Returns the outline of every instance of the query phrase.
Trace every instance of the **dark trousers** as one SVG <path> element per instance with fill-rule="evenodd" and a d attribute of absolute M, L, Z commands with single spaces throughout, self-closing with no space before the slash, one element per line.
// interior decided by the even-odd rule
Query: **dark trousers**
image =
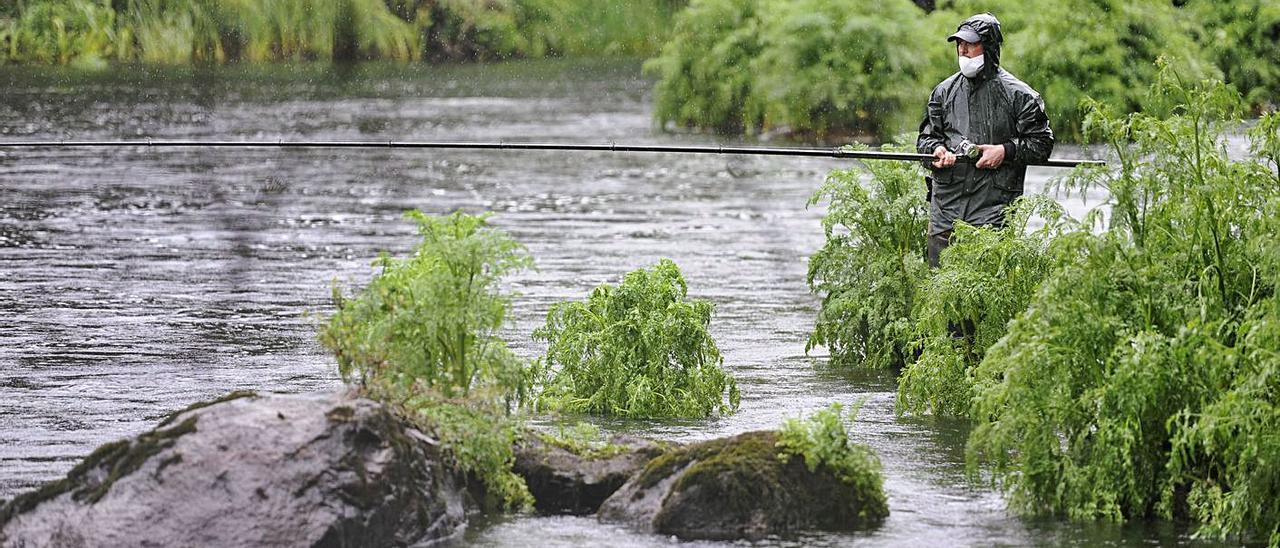
<path fill-rule="evenodd" d="M 927 262 L 930 268 L 935 269 L 939 267 L 940 255 L 943 249 L 947 248 L 950 244 L 950 238 L 953 232 L 949 230 L 937 235 L 929 235 L 927 245 Z"/>

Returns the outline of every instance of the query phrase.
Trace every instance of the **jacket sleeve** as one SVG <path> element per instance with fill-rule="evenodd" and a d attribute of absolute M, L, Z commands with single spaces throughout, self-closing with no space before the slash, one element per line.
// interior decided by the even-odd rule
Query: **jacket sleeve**
<path fill-rule="evenodd" d="M 932 155 L 937 146 L 945 146 L 945 140 L 942 127 L 938 127 L 939 120 L 935 119 L 934 114 L 942 111 L 940 92 L 936 88 L 931 94 L 922 119 L 916 144 L 918 153 Z M 932 160 L 924 160 L 921 164 L 927 169 L 933 169 Z"/>
<path fill-rule="evenodd" d="M 1055 141 L 1054 135 L 1049 125 L 1042 98 L 1038 94 L 1032 93 L 1021 96 L 1016 126 L 1016 134 L 1011 143 L 1013 147 L 1013 160 L 1020 164 L 1026 164 L 1045 161 L 1050 157 Z"/>

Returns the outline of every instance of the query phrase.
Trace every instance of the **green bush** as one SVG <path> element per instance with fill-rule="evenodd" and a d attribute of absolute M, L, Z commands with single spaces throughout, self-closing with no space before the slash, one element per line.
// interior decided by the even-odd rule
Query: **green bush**
<path fill-rule="evenodd" d="M 1196 24 L 1194 29 L 1198 44 L 1207 50 L 1229 83 L 1233 84 L 1243 93 L 1248 104 L 1259 108 L 1269 104 L 1273 110 L 1280 101 L 1280 4 L 1269 0 L 1235 0 L 1228 2 L 1209 0 L 1189 0 L 1183 8 Z"/>
<path fill-rule="evenodd" d="M 548 342 L 548 351 L 541 361 L 549 376 L 539 401 L 549 409 L 629 417 L 703 417 L 734 412 L 739 404 L 739 393 L 735 381 L 721 369 L 723 359 L 708 331 L 713 305 L 703 300 L 686 301 L 687 285 L 676 264 L 664 258 L 653 269 L 639 269 L 627 274 L 620 286 L 602 285 L 595 288 L 585 302 L 558 302 L 548 313 L 546 325 L 534 331 L 534 338 Z"/>
<path fill-rule="evenodd" d="M 760 53 L 760 21 L 757 15 L 761 0 L 696 0 L 676 16 L 672 38 L 663 47 L 661 55 L 645 63 L 645 71 L 660 78 L 655 90 L 654 117 L 660 123 L 674 122 L 679 125 L 714 129 L 723 132 L 740 132 L 755 127 L 763 116 L 763 111 L 753 94 L 754 74 L 747 68 Z"/>
<path fill-rule="evenodd" d="M 822 305 L 814 330 L 806 346 L 806 352 L 820 344 L 830 351 L 832 363 L 840 366 L 901 367 L 908 361 L 911 324 L 909 318 L 918 298 L 920 286 L 929 274 L 924 261 L 928 215 L 922 173 L 915 163 L 886 161 L 865 161 L 870 180 L 863 182 L 863 170 L 834 170 L 810 201 L 811 205 L 827 200 L 828 210 L 822 221 L 827 243 L 810 258 L 807 280 L 810 290 L 823 296 Z"/>
<path fill-rule="evenodd" d="M 457 212 L 446 217 L 432 217 L 413 210 L 407 216 L 417 222 L 422 241 L 408 259 L 395 259 L 384 254 L 374 264 L 382 269 L 357 298 L 344 298 L 335 287 L 336 311 L 319 333 L 322 344 L 335 353 L 343 378 L 365 385 L 383 383 L 437 393 L 448 399 L 488 394 L 513 407 L 528 398 L 532 377 L 530 365 L 513 355 L 499 336 L 511 299 L 499 291 L 498 282 L 507 275 L 533 266 L 523 247 L 502 232 L 487 226 L 487 215 L 475 216 Z"/>
<path fill-rule="evenodd" d="M 929 56 L 920 55 L 917 32 L 923 25 L 923 12 L 908 0 L 891 0 L 873 5 L 853 0 L 696 0 L 676 18 L 674 35 L 659 55 L 645 66 L 647 71 L 660 77 L 656 90 L 655 118 L 662 124 L 709 128 L 724 132 L 755 132 L 780 127 L 821 136 L 831 132 L 870 134 L 884 138 L 897 134 L 916 123 L 929 87 L 922 78 L 932 74 Z"/>
<path fill-rule="evenodd" d="M 523 481 L 511 471 L 517 424 L 506 412 L 528 400 L 534 378 L 532 366 L 510 352 L 498 335 L 504 323 L 510 300 L 497 287 L 503 277 L 533 265 L 523 248 L 504 233 L 487 225 L 487 215 L 475 216 L 460 212 L 444 217 L 432 217 L 413 210 L 406 215 L 417 223 L 422 240 L 410 258 L 397 260 L 384 254 L 373 264 L 382 270 L 357 297 L 344 298 L 335 286 L 334 297 L 337 309 L 318 334 L 322 344 L 336 355 L 340 373 L 345 381 L 357 383 L 368 395 L 389 404 L 438 438 L 450 455 L 485 484 L 489 507 L 525 507 L 533 502 Z"/>
<path fill-rule="evenodd" d="M 922 55 L 919 31 L 925 28 L 922 11 L 909 0 L 894 0 L 871 3 L 854 0 L 792 0 L 768 2 L 760 31 L 761 51 L 748 70 L 756 76 L 752 92 L 763 106 L 763 118 L 754 125 L 764 129 L 785 125 L 793 131 L 824 137 L 830 131 L 874 136 L 884 141 L 917 126 L 932 82 L 927 80 L 936 74 L 930 61 L 938 56 Z"/>
<path fill-rule="evenodd" d="M 841 405 L 834 404 L 827 409 L 817 412 L 807 419 L 787 419 L 780 430 L 776 447 L 779 451 L 778 458 L 785 463 L 793 457 L 801 457 L 809 471 L 813 472 L 820 467 L 831 472 L 854 493 L 866 494 L 868 498 L 861 501 L 860 510 L 861 517 L 865 519 L 878 519 L 888 515 L 888 507 L 883 491 L 880 461 L 869 447 L 851 442 L 843 422 Z"/>
<path fill-rule="evenodd" d="M 1108 142 L 1119 160 L 1115 170 L 1076 171 L 1071 187 L 1108 189 L 1109 230 L 1097 233 L 1086 229 L 1073 234 L 1075 252 L 1064 256 L 1033 299 L 977 368 L 973 417 L 980 423 L 969 439 L 972 458 L 989 463 L 1016 507 L 1029 512 L 1115 520 L 1190 517 L 1209 535 L 1251 535 L 1280 544 L 1280 462 L 1280 411 L 1275 394 L 1280 393 L 1280 236 L 1280 180 L 1274 170 L 1278 136 L 1275 114 L 1266 117 L 1251 135 L 1258 158 L 1235 161 L 1226 155 L 1222 132 L 1239 124 L 1240 96 L 1218 83 L 1185 84 L 1165 68 L 1157 79 L 1147 114 L 1124 116 L 1096 103 L 1084 124 L 1090 136 Z"/>
<path fill-rule="evenodd" d="M 1044 195 L 1028 195 L 1016 201 L 1007 211 L 1008 223 L 1001 229 L 977 228 L 957 222 L 952 244 L 942 255 L 939 267 L 921 286 L 915 308 L 910 314 L 913 328 L 910 338 L 918 354 L 904 369 L 899 379 L 897 406 L 900 412 L 968 417 L 974 381 L 973 370 L 982 360 L 988 348 L 1005 335 L 1008 322 L 1025 310 L 1045 277 L 1052 271 L 1055 254 L 1070 253 L 1070 238 L 1054 239 L 1069 227 L 1060 204 Z M 1028 228 L 1033 216 L 1039 216 L 1044 223 L 1034 231 Z"/>

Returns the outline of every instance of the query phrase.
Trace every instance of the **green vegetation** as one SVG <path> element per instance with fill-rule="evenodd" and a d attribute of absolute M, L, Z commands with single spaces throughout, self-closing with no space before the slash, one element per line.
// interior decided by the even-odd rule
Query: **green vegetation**
<path fill-rule="evenodd" d="M 1033 512 L 1118 520 L 1188 516 L 1202 525 L 1202 533 L 1216 536 L 1254 534 L 1280 544 L 1280 464 L 1273 460 L 1280 451 L 1280 351 L 1280 253 L 1280 182 L 1274 170 L 1278 140 L 1276 114 L 1269 115 L 1251 135 L 1259 159 L 1229 160 L 1220 133 L 1238 123 L 1240 96 L 1219 84 L 1187 85 L 1166 69 L 1154 89 L 1152 115 L 1121 116 L 1098 104 L 1084 126 L 1111 146 L 1119 159 L 1119 171 L 1080 171 L 1069 183 L 1076 188 L 1101 187 L 1110 190 L 1110 230 L 1073 234 L 1076 253 L 1062 258 L 1033 300 L 977 369 L 972 416 L 980 422 L 969 443 L 973 456 L 991 464 L 1016 506 Z"/>
<path fill-rule="evenodd" d="M 960 228 L 939 269 L 922 275 L 863 275 L 860 265 L 920 259 L 891 245 L 892 226 L 915 227 L 920 219 L 904 214 L 890 216 L 899 195 L 882 191 L 907 174 L 875 172 L 865 191 L 854 177 L 838 177 L 818 195 L 832 198 L 827 226 L 852 227 L 829 233 L 828 245 L 813 258 L 814 268 L 840 271 L 833 257 L 855 257 L 844 278 L 827 278 L 814 288 L 827 294 L 814 339 L 827 345 L 833 332 L 868 347 L 866 311 L 839 300 L 850 294 L 900 315 L 878 318 L 877 351 L 850 352 L 848 342 L 834 345 L 833 362 L 881 367 L 894 364 L 886 351 L 907 363 L 899 380 L 899 411 L 971 417 L 977 424 L 968 444 L 972 460 L 990 465 L 996 482 L 1010 493 L 1013 506 L 1026 512 L 1089 519 L 1190 518 L 1209 536 L 1239 535 L 1280 544 L 1280 464 L 1271 461 L 1280 453 L 1280 298 L 1275 291 L 1280 280 L 1280 114 L 1266 114 L 1250 131 L 1252 159 L 1229 159 L 1222 132 L 1239 127 L 1244 105 L 1240 94 L 1219 82 L 1186 83 L 1167 66 L 1159 70 L 1143 114 L 1132 114 L 1092 101 L 1083 125 L 1089 137 L 1107 143 L 1117 159 L 1114 169 L 1079 168 L 1061 183 L 1071 192 L 1105 188 L 1110 200 L 1078 223 L 1063 218 L 1061 209 L 1041 197 L 1015 203 L 1005 229 Z M 894 291 L 876 293 L 890 278 Z M 1028 222 L 1034 215 L 1044 222 L 1037 229 Z M 896 299 L 871 301 L 886 293 Z"/>
<path fill-rule="evenodd" d="M 911 331 L 910 315 L 916 304 L 921 283 L 929 275 L 924 259 L 926 245 L 927 209 L 919 167 L 909 162 L 868 161 L 864 165 L 871 178 L 865 187 L 861 180 L 863 172 L 860 168 L 833 171 L 811 200 L 810 206 L 825 199 L 830 204 L 822 223 L 827 242 L 809 260 L 808 283 L 812 291 L 823 295 L 822 307 L 813 333 L 806 346 L 806 352 L 818 345 L 827 346 L 833 364 L 844 366 L 863 365 L 874 368 L 905 366 L 910 354 L 907 334 Z"/>
<path fill-rule="evenodd" d="M 1176 57 L 1181 72 L 1191 79 L 1224 76 L 1246 93 L 1249 102 L 1259 109 L 1276 104 L 1280 83 L 1280 8 L 1264 0 L 1233 2 L 1192 0 L 1180 7 L 1164 0 L 1072 0 L 1044 3 L 1009 0 L 944 0 L 928 15 L 911 1 L 899 0 L 869 4 L 852 0 L 695 0 L 677 17 L 671 39 L 647 68 L 657 76 L 655 117 L 660 124 L 709 129 L 729 133 L 751 133 L 780 129 L 821 139 L 873 136 L 883 141 L 916 128 L 931 87 L 956 71 L 954 48 L 944 40 L 967 15 L 993 11 L 1004 23 L 1005 43 L 1001 64 L 1042 93 L 1053 128 L 1062 139 L 1082 139 L 1083 99 L 1090 96 L 1126 113 L 1145 110 L 1144 91 L 1156 80 L 1155 61 L 1161 55 Z"/>
<path fill-rule="evenodd" d="M 630 417 L 703 417 L 734 412 L 739 404 L 739 395 L 735 381 L 721 369 L 723 359 L 708 331 L 713 305 L 703 300 L 686 301 L 687 285 L 676 264 L 664 258 L 653 269 L 639 269 L 627 274 L 619 286 L 604 284 L 595 288 L 585 302 L 558 302 L 548 313 L 546 325 L 535 331 L 534 337 L 548 342 L 548 351 L 541 361 L 548 374 L 539 402 L 548 409 Z"/>
<path fill-rule="evenodd" d="M 1280 102 L 1280 50 L 1280 4 L 1267 0 L 1235 0 L 1228 2 L 1209 0 L 1189 0 L 1184 7 L 1198 25 L 1191 26 L 1198 45 L 1207 49 L 1212 59 L 1223 73 L 1227 82 L 1231 83 L 1244 94 L 1247 103 L 1257 108 L 1270 104 L 1273 110 Z"/>
<path fill-rule="evenodd" d="M 696 0 L 676 18 L 674 35 L 657 58 L 647 63 L 646 70 L 662 78 L 657 86 L 655 116 L 660 123 L 715 129 L 722 132 L 757 132 L 781 127 L 822 137 L 831 132 L 893 136 L 914 119 L 927 89 L 924 82 L 938 71 L 929 68 L 941 61 L 945 48 L 936 48 L 937 55 L 921 55 L 915 30 L 923 23 L 923 13 L 908 0 L 893 0 L 873 4 L 851 0 Z"/>
<path fill-rule="evenodd" d="M 109 61 L 172 64 L 242 61 L 246 62 L 379 59 L 405 61 L 424 59 L 438 61 L 484 60 L 569 54 L 646 54 L 657 50 L 675 12 L 683 6 L 681 0 L 579 2 L 567 0 L 142 0 L 21 0 L 0 7 L 0 62 L 100 66 Z"/>
<path fill-rule="evenodd" d="M 335 353 L 343 379 L 356 383 L 371 396 L 397 406 L 403 415 L 420 422 L 425 430 L 435 433 L 453 457 L 485 484 L 492 506 L 527 506 L 532 500 L 523 481 L 511 471 L 516 425 L 507 413 L 528 400 L 535 373 L 529 363 L 514 356 L 498 336 L 509 306 L 509 297 L 499 292 L 498 283 L 505 276 L 533 265 L 521 246 L 502 232 L 487 226 L 487 215 L 473 216 L 460 212 L 444 217 L 431 217 L 414 210 L 407 215 L 417 222 L 422 240 L 411 257 L 399 261 L 384 254 L 374 264 L 382 270 L 356 298 L 346 298 L 335 288 L 336 311 L 320 331 L 321 344 Z"/>
<path fill-rule="evenodd" d="M 567 427 L 563 424 L 559 425 L 554 432 L 536 432 L 535 434 L 546 444 L 564 449 L 574 454 L 587 459 L 607 459 L 630 451 L 627 446 L 611 443 L 608 437 L 604 435 L 599 427 L 587 422 L 577 422 L 573 425 Z"/>
<path fill-rule="evenodd" d="M 778 458 L 785 463 L 793 457 L 801 457 L 810 472 L 823 468 L 829 471 L 842 483 L 853 488 L 853 492 L 867 494 L 867 498 L 859 504 L 861 518 L 867 519 L 883 517 L 889 513 L 883 490 L 880 462 L 870 448 L 850 442 L 842 417 L 843 409 L 840 404 L 834 404 L 827 409 L 819 411 L 807 419 L 787 419 L 780 430 L 776 447 L 779 451 Z"/>
<path fill-rule="evenodd" d="M 1001 229 L 979 229 L 957 222 L 952 244 L 943 255 L 939 268 L 929 277 L 920 281 L 916 306 L 911 312 L 912 331 L 907 335 L 916 356 L 900 374 L 897 404 L 899 411 L 922 414 L 966 416 L 972 397 L 972 371 L 982 361 L 987 349 L 1004 335 L 1009 321 L 1025 310 L 1043 280 L 1053 268 L 1056 254 L 1070 254 L 1074 240 L 1058 237 L 1070 226 L 1060 205 L 1044 195 L 1031 195 L 1018 199 L 1007 211 L 1007 224 Z M 1029 224 L 1034 216 L 1045 224 L 1032 231 Z"/>

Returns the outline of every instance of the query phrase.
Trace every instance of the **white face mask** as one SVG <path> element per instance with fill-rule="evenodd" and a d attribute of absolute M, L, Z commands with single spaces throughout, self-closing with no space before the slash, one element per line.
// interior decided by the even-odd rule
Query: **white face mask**
<path fill-rule="evenodd" d="M 958 62 L 961 72 L 964 76 L 972 78 L 978 74 L 982 69 L 984 65 L 984 55 L 980 55 L 975 57 L 969 58 L 962 56 L 958 56 Z"/>

